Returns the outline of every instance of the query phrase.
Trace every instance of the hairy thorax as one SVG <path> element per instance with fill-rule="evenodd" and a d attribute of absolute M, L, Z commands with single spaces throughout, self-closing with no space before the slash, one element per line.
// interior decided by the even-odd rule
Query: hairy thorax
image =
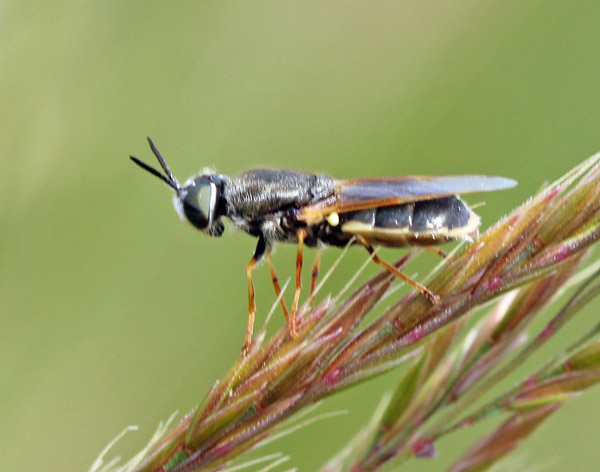
<path fill-rule="evenodd" d="M 290 237 L 295 238 L 295 231 L 291 234 L 285 234 L 295 212 L 304 206 L 327 197 L 334 193 L 334 180 L 330 177 L 287 170 L 265 169 L 256 169 L 230 179 L 224 189 L 223 197 L 225 202 L 226 214 L 238 228 L 252 235 L 257 236 L 262 233 L 269 239 L 293 242 Z"/>

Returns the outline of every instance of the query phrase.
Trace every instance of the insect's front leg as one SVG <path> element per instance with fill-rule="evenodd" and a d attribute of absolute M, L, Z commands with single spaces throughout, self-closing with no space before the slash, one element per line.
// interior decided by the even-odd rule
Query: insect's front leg
<path fill-rule="evenodd" d="M 255 295 L 252 274 L 256 266 L 260 260 L 265 254 L 267 247 L 266 239 L 261 235 L 258 240 L 254 255 L 246 267 L 248 282 L 248 290 L 249 310 L 247 330 L 245 341 L 242 350 L 242 354 L 246 355 L 249 349 L 251 341 L 256 310 Z"/>

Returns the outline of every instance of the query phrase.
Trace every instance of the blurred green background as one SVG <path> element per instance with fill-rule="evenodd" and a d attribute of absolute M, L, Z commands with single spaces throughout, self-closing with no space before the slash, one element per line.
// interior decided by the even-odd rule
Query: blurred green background
<path fill-rule="evenodd" d="M 154 162 L 144 137 L 151 135 L 181 181 L 206 165 L 228 175 L 256 166 L 288 167 L 346 177 L 404 174 L 482 173 L 510 176 L 520 181 L 517 189 L 485 196 L 486 206 L 478 208 L 486 227 L 537 190 L 600 148 L 600 3 L 596 1 L 562 2 L 146 2 L 3 1 L 0 10 L 0 142 L 2 146 L 0 200 L 0 464 L 3 470 L 86 470 L 105 445 L 128 423 L 141 428 L 123 439 L 114 451 L 128 457 L 146 443 L 158 423 L 176 410 L 187 413 L 240 354 L 247 314 L 245 267 L 256 241 L 232 230 L 220 239 L 206 238 L 179 222 L 171 206 L 169 189 L 130 163 L 129 154 Z M 597 470 L 600 391 L 595 390 L 568 404 L 516 453 L 517 465 L 538 470 Z M 394 386 L 399 373 L 393 372 L 328 400 L 318 412 L 348 409 L 349 415 L 321 421 L 271 445 L 260 453 L 284 451 L 301 471 L 313 471 L 333 454 L 368 420 L 382 394 Z M 440 459 L 415 461 L 409 470 L 438 471 L 452 462 L 486 427 L 461 433 L 438 444 Z M 274 299 L 267 269 L 260 267 L 255 276 L 260 324 Z M 293 274 L 295 247 L 279 247 L 273 259 L 283 281 Z M 438 260 L 424 254 L 410 271 L 424 275 Z M 578 332 L 597 319 L 599 302 L 567 334 Z M 356 249 L 342 263 L 348 272 L 358 267 L 367 256 Z M 335 293 L 347 281 L 340 271 L 324 290 Z M 334 249 L 325 252 L 323 266 L 329 266 L 339 253 Z M 278 311 L 273 326 L 284 323 Z M 400 253 L 382 251 L 389 260 Z M 484 197 L 470 196 L 471 204 Z"/>

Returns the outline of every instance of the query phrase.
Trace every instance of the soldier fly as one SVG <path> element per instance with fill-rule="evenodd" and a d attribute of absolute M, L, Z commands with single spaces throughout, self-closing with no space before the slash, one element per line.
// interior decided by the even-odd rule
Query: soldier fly
<path fill-rule="evenodd" d="M 375 262 L 416 289 L 434 304 L 439 297 L 377 256 L 373 246 L 378 245 L 389 247 L 430 246 L 449 241 L 469 239 L 477 237 L 480 218 L 456 195 L 465 193 L 493 191 L 516 186 L 516 181 L 503 177 L 471 175 L 455 176 L 405 176 L 350 180 L 337 180 L 327 176 L 282 169 L 253 169 L 233 178 L 205 170 L 180 185 L 152 140 L 147 139 L 164 173 L 131 156 L 136 164 L 160 179 L 175 191 L 174 206 L 181 219 L 208 235 L 218 237 L 224 232 L 223 216 L 229 218 L 237 228 L 259 239 L 254 254 L 246 267 L 248 285 L 249 315 L 243 353 L 247 352 L 250 345 L 256 308 L 252 272 L 263 257 L 267 261 L 276 295 L 280 297 L 281 289 L 270 256 L 274 242 L 297 243 L 296 278 L 295 294 L 290 312 L 282 298 L 279 303 L 289 324 L 289 336 L 296 337 L 296 316 L 301 290 L 301 271 L 303 260 L 303 246 L 318 247 L 311 279 L 311 300 L 315 288 L 320 260 L 320 249 L 326 245 L 341 247 L 351 244 L 363 246 Z"/>

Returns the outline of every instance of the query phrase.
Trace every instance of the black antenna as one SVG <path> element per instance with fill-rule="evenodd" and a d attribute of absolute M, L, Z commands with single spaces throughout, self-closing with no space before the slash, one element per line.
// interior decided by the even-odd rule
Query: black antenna
<path fill-rule="evenodd" d="M 143 162 L 133 156 L 130 156 L 130 159 L 142 168 L 160 179 L 177 192 L 181 191 L 181 188 L 177 180 L 173 175 L 170 170 L 165 160 L 150 138 L 148 137 L 147 139 L 152 150 L 160 164 L 166 175 L 164 175 L 154 168 Z"/>
<path fill-rule="evenodd" d="M 176 184 L 179 189 L 179 184 L 176 179 L 173 175 L 160 152 L 156 147 L 150 137 L 147 137 L 148 142 L 152 150 L 166 174 L 172 182 Z"/>

